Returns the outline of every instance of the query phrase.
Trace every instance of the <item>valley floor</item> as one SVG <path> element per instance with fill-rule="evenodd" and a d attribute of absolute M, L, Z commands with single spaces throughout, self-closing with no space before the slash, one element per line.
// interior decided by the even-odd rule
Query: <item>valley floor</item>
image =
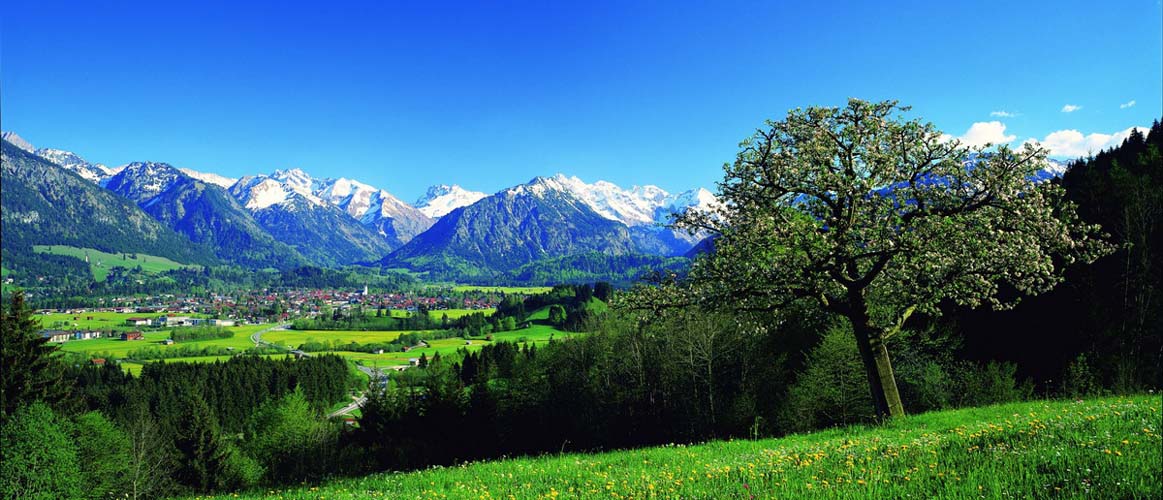
<path fill-rule="evenodd" d="M 880 427 L 851 427 L 776 439 L 722 441 L 690 446 L 673 445 L 637 450 L 499 460 L 407 473 L 387 473 L 337 481 L 318 487 L 263 490 L 239 494 L 242 498 L 339 499 L 382 498 L 569 498 L 596 499 L 661 498 L 1162 498 L 1163 488 L 1160 466 L 1163 462 L 1163 398 L 1154 394 L 1078 401 L 1037 401 L 932 413 L 907 417 Z"/>

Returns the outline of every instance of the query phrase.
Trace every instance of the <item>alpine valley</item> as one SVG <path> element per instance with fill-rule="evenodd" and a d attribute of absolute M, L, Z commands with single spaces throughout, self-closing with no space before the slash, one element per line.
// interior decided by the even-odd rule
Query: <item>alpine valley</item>
<path fill-rule="evenodd" d="M 704 235 L 666 228 L 670 216 L 688 210 L 715 210 L 720 204 L 711 192 L 701 187 L 673 195 L 655 186 L 636 186 L 626 189 L 605 181 L 591 183 L 563 174 L 537 178 L 490 195 L 454 185 L 436 185 L 412 205 L 383 189 L 347 178 L 320 178 L 296 168 L 231 178 L 157 162 L 136 162 L 114 168 L 89 162 L 76 153 L 58 149 L 36 148 L 13 132 L 3 132 L 3 228 L 5 269 L 14 276 L 35 275 L 61 258 L 40 253 L 34 249 L 51 244 L 93 249 L 112 254 L 146 253 L 184 264 L 286 270 L 309 266 L 332 268 L 359 265 L 399 270 L 444 280 L 528 283 L 559 281 L 563 271 L 577 280 L 607 279 L 627 282 L 652 269 L 681 269 Z"/>

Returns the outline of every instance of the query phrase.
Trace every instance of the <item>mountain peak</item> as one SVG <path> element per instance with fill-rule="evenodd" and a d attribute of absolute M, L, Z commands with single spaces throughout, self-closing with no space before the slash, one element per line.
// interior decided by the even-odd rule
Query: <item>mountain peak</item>
<path fill-rule="evenodd" d="M 188 176 L 203 182 L 216 185 L 224 188 L 228 188 L 238 181 L 238 179 L 226 177 L 218 174 L 197 171 L 186 168 L 179 168 L 179 171 Z"/>
<path fill-rule="evenodd" d="M 76 154 L 68 151 L 51 148 L 42 148 L 36 150 L 34 154 L 49 161 L 78 174 L 90 181 L 99 183 L 114 175 L 118 171 L 99 164 L 92 164 Z"/>
<path fill-rule="evenodd" d="M 14 132 L 9 131 L 0 132 L 0 138 L 27 152 L 31 153 L 35 153 L 35 149 L 33 145 L 28 142 Z"/>
<path fill-rule="evenodd" d="M 429 217 L 438 218 L 458 208 L 472 204 L 487 196 L 485 193 L 467 190 L 456 184 L 450 185 L 435 185 L 428 188 L 426 194 L 417 200 L 415 204 L 416 208 Z"/>
<path fill-rule="evenodd" d="M 169 164 L 157 162 L 134 162 L 121 167 L 119 172 L 103 182 L 104 187 L 143 206 L 148 206 L 151 201 L 188 177 L 177 169 Z"/>

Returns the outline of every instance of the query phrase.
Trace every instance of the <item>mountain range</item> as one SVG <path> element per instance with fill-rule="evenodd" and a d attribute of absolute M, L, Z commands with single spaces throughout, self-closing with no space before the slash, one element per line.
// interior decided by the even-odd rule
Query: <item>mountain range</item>
<path fill-rule="evenodd" d="M 706 235 L 667 228 L 671 216 L 689 210 L 713 211 L 721 206 L 714 194 L 702 187 L 674 194 L 652 185 L 623 188 L 607 181 L 588 182 L 562 174 L 537 178 L 492 194 L 468 190 L 458 185 L 434 185 L 414 205 L 404 202 L 386 190 L 347 178 L 317 178 L 298 168 L 233 178 L 154 162 L 137 162 L 113 168 L 89 162 L 75 153 L 58 149 L 36 148 L 13 132 L 3 132 L 5 250 L 12 240 L 26 246 L 36 244 L 66 244 L 112 251 L 153 251 L 181 262 L 222 262 L 253 269 L 286 269 L 307 265 L 331 267 L 358 264 L 402 268 L 448 279 L 509 277 L 545 273 L 545 265 L 530 271 L 532 263 L 584 263 L 595 270 L 643 261 L 632 256 L 683 257 L 698 252 Z M 1061 176 L 1064 165 L 1052 161 L 1050 167 L 1037 175 L 1039 179 Z M 90 240 L 99 233 L 117 236 L 101 245 Z M 126 221 L 116 232 L 107 226 Z"/>
<path fill-rule="evenodd" d="M 45 268 L 46 258 L 33 250 L 35 245 L 66 245 L 95 249 L 111 253 L 141 253 L 164 257 L 183 263 L 212 264 L 220 263 L 209 246 L 184 237 L 142 210 L 131 201 L 101 187 L 77 173 L 47 160 L 4 139 L 0 151 L 1 196 L 0 231 L 4 269 L 18 271 Z"/>
<path fill-rule="evenodd" d="M 364 262 L 455 276 L 494 276 L 536 261 L 584 254 L 616 256 L 643 254 L 667 257 L 684 255 L 702 238 L 665 228 L 669 215 L 688 209 L 712 209 L 719 203 L 706 188 L 671 194 L 655 186 L 623 188 L 603 180 L 591 184 L 563 174 L 538 178 L 493 194 L 468 190 L 458 185 L 434 185 L 414 204 L 405 203 L 388 191 L 352 179 L 315 177 L 298 168 L 232 178 L 157 162 L 136 162 L 112 168 L 89 162 L 79 155 L 60 149 L 36 148 L 13 132 L 2 133 L 14 159 L 18 150 L 29 157 L 66 171 L 131 204 L 165 228 L 219 261 L 249 268 L 290 268 L 303 265 L 338 266 Z M 46 238 L 36 244 L 58 244 L 60 238 Z M 65 227 L 72 221 L 58 220 Z"/>

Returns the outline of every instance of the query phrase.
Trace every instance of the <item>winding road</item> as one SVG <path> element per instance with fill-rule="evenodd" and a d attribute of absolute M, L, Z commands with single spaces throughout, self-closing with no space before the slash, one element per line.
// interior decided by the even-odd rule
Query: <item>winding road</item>
<path fill-rule="evenodd" d="M 360 395 L 350 404 L 332 413 L 328 414 L 328 418 L 331 418 L 348 414 L 360 407 L 367 400 L 366 396 Z"/>
<path fill-rule="evenodd" d="M 275 330 L 285 330 L 291 327 L 291 324 L 281 324 L 257 331 L 251 335 L 250 339 L 254 342 L 256 346 L 260 346 L 265 345 L 275 347 L 280 347 L 276 345 L 262 340 L 260 336 L 264 333 Z"/>
<path fill-rule="evenodd" d="M 280 324 L 257 331 L 251 335 L 250 339 L 254 342 L 256 346 L 267 346 L 284 349 L 285 347 L 262 340 L 261 335 L 270 331 L 285 330 L 292 326 L 289 324 Z M 329 418 L 348 414 L 360 407 L 367 399 L 365 395 L 359 395 L 352 403 L 329 414 Z M 386 375 L 379 370 L 356 364 L 356 368 L 367 375 L 373 380 L 385 379 Z M 296 350 L 290 350 L 289 352 L 302 356 L 310 356 L 309 353 Z"/>

